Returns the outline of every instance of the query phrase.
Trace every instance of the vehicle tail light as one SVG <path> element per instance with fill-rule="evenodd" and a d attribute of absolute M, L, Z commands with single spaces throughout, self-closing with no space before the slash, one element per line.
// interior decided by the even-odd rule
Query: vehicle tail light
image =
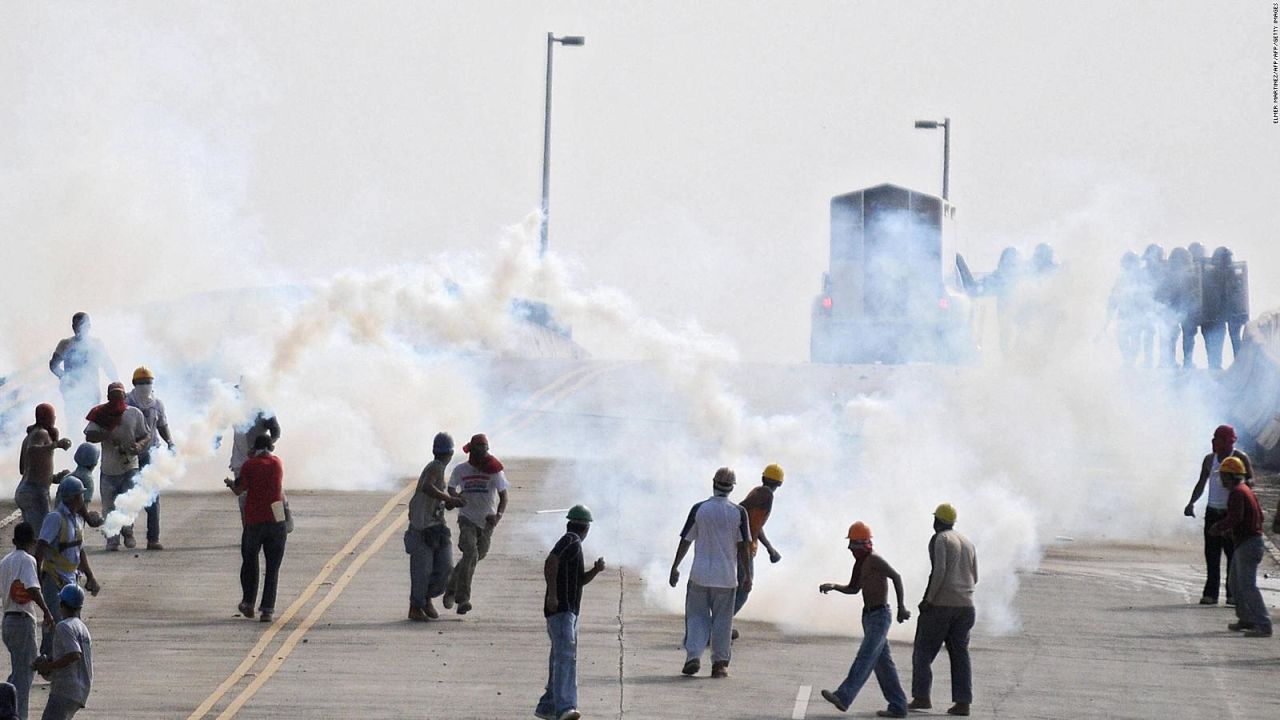
<path fill-rule="evenodd" d="M 833 306 L 832 298 L 828 296 L 822 298 L 822 306 L 824 310 L 831 310 Z"/>
<path fill-rule="evenodd" d="M 944 310 L 949 309 L 950 302 L 948 298 L 944 296 L 939 299 L 938 304 L 939 309 Z"/>

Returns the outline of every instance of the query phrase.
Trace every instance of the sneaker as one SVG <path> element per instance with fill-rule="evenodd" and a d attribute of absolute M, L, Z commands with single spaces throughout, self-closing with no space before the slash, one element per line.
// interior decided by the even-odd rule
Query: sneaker
<path fill-rule="evenodd" d="M 1252 624 L 1241 621 L 1242 622 L 1231 623 L 1227 626 L 1229 631 L 1238 632 L 1251 630 L 1255 627 Z"/>
<path fill-rule="evenodd" d="M 135 549 L 137 544 L 135 537 L 131 534 L 124 534 L 123 539 L 125 547 L 129 549 Z"/>
<path fill-rule="evenodd" d="M 681 671 L 685 676 L 692 676 L 697 674 L 700 670 L 700 660 L 697 658 L 687 660 Z"/>
<path fill-rule="evenodd" d="M 162 543 L 158 541 L 152 541 L 148 540 L 146 546 L 146 550 L 153 551 L 161 551 L 165 549 Z"/>
<path fill-rule="evenodd" d="M 1273 632 L 1271 627 L 1256 627 L 1244 631 L 1243 636 L 1251 638 L 1267 638 L 1272 636 Z"/>
<path fill-rule="evenodd" d="M 534 715 L 541 720 L 558 720 L 558 716 L 552 711 L 543 711 L 535 710 Z"/>
<path fill-rule="evenodd" d="M 1200 598 L 1199 603 L 1201 605 L 1217 605 L 1217 598 L 1212 597 L 1205 595 Z"/>
<path fill-rule="evenodd" d="M 426 605 L 423 609 L 427 618 L 432 619 L 438 619 L 439 615 L 438 611 L 434 607 L 429 597 Z"/>
<path fill-rule="evenodd" d="M 457 604 L 456 611 L 458 615 L 464 615 L 468 613 L 472 608 L 471 602 L 462 602 Z"/>
<path fill-rule="evenodd" d="M 823 689 L 820 693 L 822 697 L 836 707 L 839 711 L 844 712 L 848 711 L 848 706 L 843 702 L 831 691 Z"/>
<path fill-rule="evenodd" d="M 119 537 L 115 537 L 107 540 L 105 548 L 108 551 L 115 552 L 119 550 Z"/>
<path fill-rule="evenodd" d="M 932 706 L 930 698 L 913 698 L 907 706 L 909 710 L 923 710 L 932 709 Z"/>
<path fill-rule="evenodd" d="M 241 602 L 238 606 L 238 610 L 241 615 L 246 618 L 254 618 L 254 611 L 252 605 L 249 603 Z"/>
<path fill-rule="evenodd" d="M 876 716 L 878 717 L 901 718 L 909 717 L 907 711 L 903 710 L 896 710 L 892 708 L 877 711 Z"/>
<path fill-rule="evenodd" d="M 446 591 L 443 596 L 442 600 L 442 604 L 445 609 L 451 609 L 454 607 L 455 599 L 454 594 L 450 591 Z"/>
<path fill-rule="evenodd" d="M 424 622 L 429 619 L 427 615 L 422 608 L 415 606 L 410 606 L 407 616 L 407 619 L 411 621 Z"/>
<path fill-rule="evenodd" d="M 273 621 L 273 611 L 260 611 L 259 621 L 265 623 L 269 623 Z"/>
<path fill-rule="evenodd" d="M 961 703 L 957 702 L 952 707 L 947 710 L 947 714 L 955 716 L 970 716 L 970 703 Z"/>
<path fill-rule="evenodd" d="M 581 713 L 575 709 L 571 708 L 560 714 L 558 720 L 580 720 L 581 716 Z"/>
<path fill-rule="evenodd" d="M 728 661 L 717 661 L 713 663 L 711 674 L 711 677 L 717 679 L 729 677 L 728 668 L 729 664 Z"/>

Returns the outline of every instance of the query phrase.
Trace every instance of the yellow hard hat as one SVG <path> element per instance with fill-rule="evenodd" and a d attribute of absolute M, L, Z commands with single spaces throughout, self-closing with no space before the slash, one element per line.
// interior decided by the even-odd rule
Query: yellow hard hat
<path fill-rule="evenodd" d="M 866 542 L 872 539 L 871 528 L 861 521 L 857 521 L 852 524 L 848 530 L 847 536 L 850 541 Z"/>
<path fill-rule="evenodd" d="M 762 476 L 765 479 L 782 483 L 784 478 L 784 470 L 777 464 L 769 464 L 764 470 Z"/>
<path fill-rule="evenodd" d="M 943 503 L 938 505 L 933 514 L 936 519 L 948 525 L 952 525 L 956 522 L 957 516 L 957 511 L 950 503 Z"/>
<path fill-rule="evenodd" d="M 1238 457 L 1230 456 L 1222 461 L 1219 467 L 1219 472 L 1240 475 L 1246 475 L 1246 470 L 1244 464 Z"/>
<path fill-rule="evenodd" d="M 140 366 L 133 372 L 132 379 L 133 384 L 137 384 L 142 381 L 154 381 L 155 377 L 153 373 L 149 369 L 144 366 Z"/>

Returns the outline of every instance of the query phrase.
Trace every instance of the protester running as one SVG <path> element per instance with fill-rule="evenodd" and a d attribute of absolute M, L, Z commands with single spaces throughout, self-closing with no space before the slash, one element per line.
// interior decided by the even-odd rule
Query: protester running
<path fill-rule="evenodd" d="M 506 509 L 508 485 L 501 461 L 489 453 L 489 443 L 485 434 L 475 434 L 462 450 L 469 455 L 468 460 L 453 469 L 448 486 L 448 493 L 467 502 L 459 511 L 459 547 L 462 557 L 455 568 L 442 601 L 445 608 L 451 608 L 456 601 L 458 614 L 465 614 L 472 609 L 471 597 L 474 574 L 478 563 L 486 557 L 491 545 L 492 536 Z"/>
<path fill-rule="evenodd" d="M 102 445 L 101 472 L 101 488 L 103 515 L 107 516 L 114 510 L 116 498 L 134 488 L 139 470 L 139 456 L 150 447 L 151 437 L 144 414 L 137 408 L 128 405 L 123 383 L 113 382 L 108 387 L 108 402 L 94 407 L 87 415 L 89 423 L 85 430 L 86 440 Z M 111 551 L 118 551 L 121 535 L 127 548 L 133 548 L 137 545 L 133 534 L 132 517 L 131 522 L 121 528 L 120 534 L 109 537 L 106 548 Z"/>
<path fill-rule="evenodd" d="M 750 577 L 754 578 L 754 560 L 757 554 L 759 544 L 763 544 L 768 552 L 771 564 L 779 562 L 782 556 L 774 547 L 765 534 L 764 527 L 770 516 L 776 491 L 782 486 L 784 475 L 783 469 L 778 464 L 770 464 L 763 471 L 760 485 L 752 489 L 740 505 L 747 513 L 751 538 L 746 565 L 739 568 L 734 610 L 735 617 L 745 604 L 752 589 L 744 585 L 745 578 Z M 737 628 L 733 628 L 732 639 L 737 639 L 739 634 Z"/>

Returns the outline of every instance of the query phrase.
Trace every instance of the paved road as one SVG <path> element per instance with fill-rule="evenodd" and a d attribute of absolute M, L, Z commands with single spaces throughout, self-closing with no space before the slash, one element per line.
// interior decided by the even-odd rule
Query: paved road
<path fill-rule="evenodd" d="M 550 461 L 510 459 L 512 508 L 477 576 L 476 610 L 425 624 L 406 622 L 407 569 L 400 536 L 404 508 L 391 493 L 294 493 L 299 528 L 289 539 L 276 624 L 268 625 L 236 617 L 238 553 L 235 507 L 230 495 L 175 495 L 164 498 L 169 549 L 160 553 L 94 551 L 92 559 L 106 589 L 88 604 L 87 621 L 94 636 L 95 686 L 86 718 L 184 718 L 210 699 L 206 717 L 217 717 L 233 705 L 240 718 L 490 718 L 529 717 L 544 678 L 547 643 L 540 615 L 540 565 L 547 520 L 531 511 L 567 502 L 548 481 Z M 1132 717 L 1267 717 L 1280 711 L 1274 680 L 1280 661 L 1280 639 L 1246 640 L 1225 631 L 1229 610 L 1190 605 L 1198 586 L 1197 549 L 1190 544 L 1173 546 L 1066 545 L 1052 549 L 1040 571 L 1024 577 L 1018 604 L 1023 629 L 1007 637 L 975 637 L 976 715 L 1013 718 Z M 764 622 L 743 623 L 728 681 L 680 677 L 682 621 L 648 608 L 635 571 L 612 569 L 587 588 L 580 645 L 581 705 L 587 717 L 764 718 L 831 717 L 838 714 L 818 697 L 818 688 L 835 686 L 852 658 L 858 598 L 847 598 L 850 632 L 835 637 L 790 635 Z M 872 687 L 849 710 L 855 716 L 868 716 L 883 705 Z M 893 645 L 905 682 L 909 677 L 909 646 Z M 947 668 L 937 663 L 938 700 L 946 700 Z M 1268 600 L 1275 605 L 1278 583 L 1268 579 Z M 264 635 L 270 636 L 264 650 L 245 662 Z M 284 609 L 310 590 L 291 618 Z M 32 705 L 41 708 L 46 689 L 38 686 Z"/>

